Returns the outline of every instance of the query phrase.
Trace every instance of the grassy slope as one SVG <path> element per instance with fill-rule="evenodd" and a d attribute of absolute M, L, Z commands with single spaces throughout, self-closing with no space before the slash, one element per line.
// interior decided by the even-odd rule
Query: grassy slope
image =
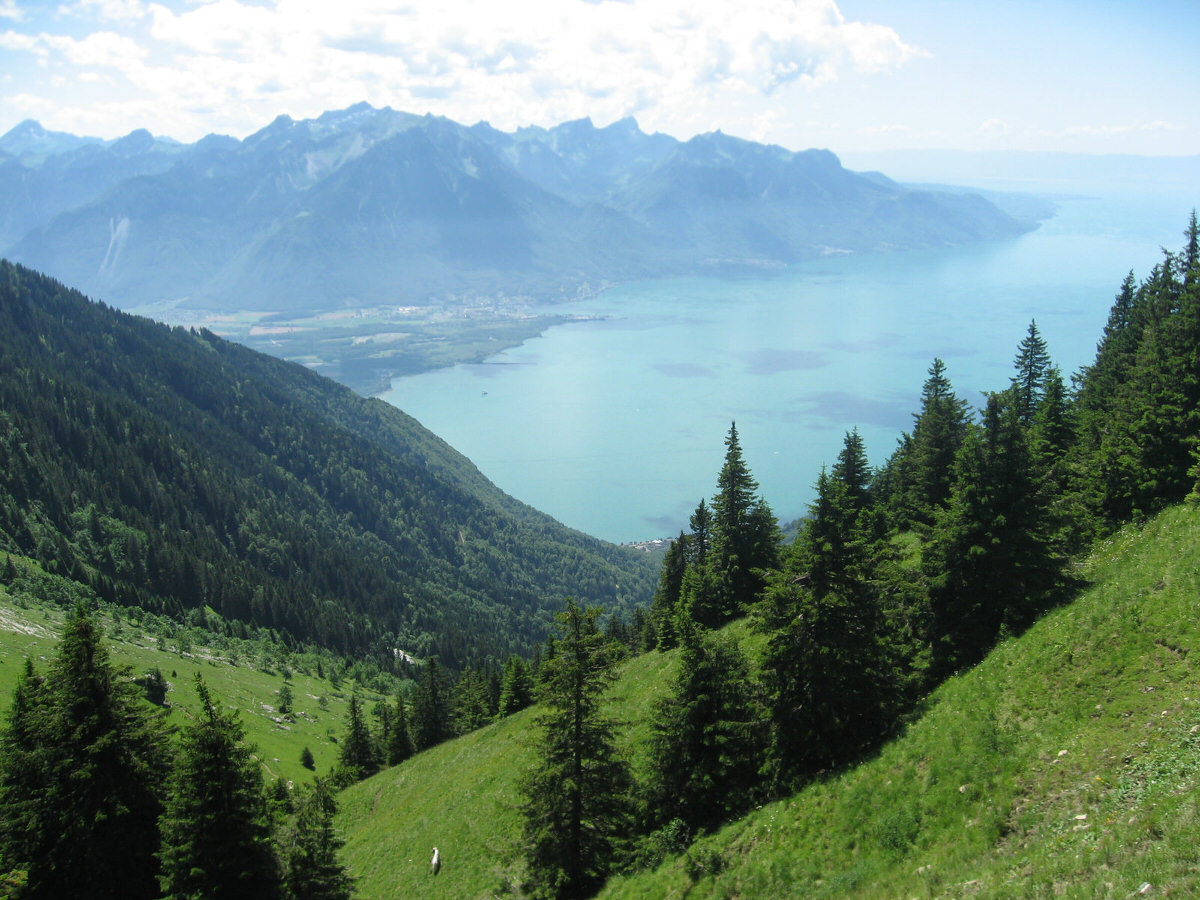
<path fill-rule="evenodd" d="M 100 617 L 114 664 L 129 664 L 137 675 L 157 666 L 171 683 L 168 694 L 169 724 L 182 727 L 199 706 L 194 689 L 194 673 L 200 672 L 213 695 L 224 705 L 238 709 L 248 743 L 254 746 L 266 780 L 281 777 L 298 783 L 312 780 L 313 773 L 303 768 L 298 760 L 305 745 L 313 753 L 316 773 L 327 774 L 338 758 L 338 746 L 334 741 L 344 733 L 351 684 L 333 685 L 328 680 L 294 671 L 287 682 L 293 693 L 294 721 L 287 721 L 276 712 L 277 692 L 285 682 L 279 671 L 269 672 L 244 659 L 236 664 L 201 647 L 181 655 L 169 641 L 161 650 L 157 640 L 126 623 L 118 630 L 110 618 Z M 27 657 L 43 672 L 54 655 L 65 613 L 52 607 L 19 607 L 0 587 L 0 713 L 7 713 L 13 688 Z M 364 690 L 359 696 L 369 710 L 380 696 Z M 325 709 L 317 700 L 326 697 Z"/>
<path fill-rule="evenodd" d="M 1200 510 L 1171 509 L 1141 530 L 1130 528 L 1097 550 L 1083 572 L 1094 584 L 1076 603 L 1052 613 L 1020 638 L 1005 643 L 979 667 L 952 680 L 931 697 L 923 716 L 872 761 L 733 823 L 654 872 L 612 880 L 605 897 L 1040 897 L 1126 897 L 1148 882 L 1152 896 L 1200 894 L 1200 812 L 1194 790 L 1200 786 L 1200 689 L 1195 652 L 1200 645 Z M 340 824 L 361 897 L 492 897 L 518 872 L 516 782 L 531 760 L 531 710 L 425 753 L 341 794 Z M 301 746 L 310 746 L 324 772 L 337 756 L 331 737 L 344 729 L 346 690 L 298 672 L 291 677 L 298 720 L 285 731 L 268 710 L 283 679 L 254 668 L 165 650 L 127 625 L 119 635 L 107 624 L 114 658 L 141 671 L 157 664 L 171 679 L 172 722 L 182 722 L 193 699 L 190 673 L 199 669 L 222 701 L 236 705 L 267 769 L 290 779 L 309 777 L 297 762 Z M 5 707 L 22 660 L 52 655 L 61 613 L 16 607 L 0 590 L 0 705 Z M 613 691 L 613 713 L 628 723 L 621 736 L 638 765 L 646 717 L 673 672 L 674 656 L 654 653 L 629 661 Z M 433 845 L 440 847 L 446 864 L 436 880 L 427 871 Z M 732 626 L 743 640 L 751 638 L 743 622 Z M 329 698 L 324 711 L 314 698 Z"/>
<path fill-rule="evenodd" d="M 520 826 L 516 785 L 520 775 L 532 764 L 535 708 L 417 755 L 405 763 L 341 793 L 339 825 L 347 841 L 344 856 L 358 880 L 358 892 L 366 898 L 454 898 L 486 897 L 501 893 L 518 869 Z M 629 661 L 611 695 L 616 713 L 627 723 L 620 733 L 621 744 L 633 750 L 637 766 L 639 745 L 644 742 L 650 707 L 669 679 L 675 656 L 653 652 Z M 443 856 L 443 868 L 436 878 L 430 876 L 428 863 L 435 845 Z"/>
<path fill-rule="evenodd" d="M 656 872 L 612 881 L 603 897 L 1066 897 L 1193 896 L 1200 892 L 1200 813 L 1195 789 L 1200 785 L 1200 686 L 1197 669 L 1200 640 L 1200 511 L 1178 507 L 1138 530 L 1132 527 L 1097 549 L 1083 570 L 1093 585 L 1078 601 L 1047 616 L 1021 638 L 1003 643 L 982 665 L 952 680 L 932 695 L 923 716 L 872 761 L 732 824 Z"/>
<path fill-rule="evenodd" d="M 1200 648 L 1200 511 L 1181 507 L 1105 543 L 1085 565 L 1083 574 L 1093 585 L 1076 602 L 1049 615 L 1022 637 L 1005 642 L 982 665 L 939 688 L 908 732 L 865 764 L 733 823 L 654 872 L 612 879 L 603 897 L 1126 897 L 1149 882 L 1151 895 L 1200 893 L 1200 813 L 1193 790 L 1200 785 L 1200 686 L 1193 649 Z M 515 781 L 529 764 L 533 710 L 528 712 L 445 745 L 343 793 L 339 823 L 347 839 L 346 858 L 357 875 L 360 895 L 371 898 L 498 896 L 519 870 Z M 630 723 L 640 723 L 669 680 L 675 657 L 656 653 L 630 661 L 614 691 L 614 714 Z M 446 862 L 438 877 L 428 875 L 428 859 L 435 844 Z M 623 739 L 635 748 L 645 736 L 645 724 L 630 724 Z M 742 622 L 734 626 L 742 638 L 750 637 Z"/>

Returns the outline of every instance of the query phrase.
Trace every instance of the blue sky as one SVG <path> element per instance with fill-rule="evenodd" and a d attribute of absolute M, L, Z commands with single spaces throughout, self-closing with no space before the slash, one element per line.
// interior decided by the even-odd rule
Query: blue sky
<path fill-rule="evenodd" d="M 283 112 L 299 119 L 358 102 L 510 128 L 589 116 L 600 125 L 633 114 L 643 127 L 683 138 L 714 129 L 795 149 L 818 146 L 841 152 L 915 148 L 1027 150 L 1180 155 L 1200 152 L 1200 0 L 1041 0 L 583 0 L 338 0 L 0 0 L 0 134 L 27 117 L 55 130 L 113 138 L 140 127 L 188 142 L 213 131 L 243 137 Z"/>

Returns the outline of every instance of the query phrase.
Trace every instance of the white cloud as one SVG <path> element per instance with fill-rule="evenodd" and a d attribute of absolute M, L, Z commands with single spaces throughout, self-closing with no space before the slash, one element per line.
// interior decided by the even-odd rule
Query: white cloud
<path fill-rule="evenodd" d="M 7 50 L 26 52 L 36 54 L 43 54 L 47 52 L 37 38 L 14 31 L 0 32 L 0 48 Z"/>
<path fill-rule="evenodd" d="M 15 0 L 0 0 L 0 18 L 18 21 L 24 18 L 24 13 L 16 4 Z"/>
<path fill-rule="evenodd" d="M 521 0 L 509 4 L 486 0 L 414 0 L 406 6 L 391 0 L 277 0 L 267 4 L 245 0 L 215 0 L 176 7 L 139 0 L 78 0 L 66 8 L 78 16 L 125 24 L 120 36 L 107 29 L 80 39 L 60 34 L 38 34 L 33 52 L 56 52 L 64 63 L 124 76 L 139 95 L 157 97 L 160 122 L 171 120 L 185 139 L 215 128 L 245 132 L 281 111 L 302 117 L 362 100 L 422 112 L 429 109 L 463 121 L 486 120 L 505 128 L 590 115 L 603 122 L 634 113 L 651 125 L 681 131 L 728 122 L 728 110 L 798 91 L 802 95 L 849 74 L 891 69 L 920 54 L 888 26 L 846 21 L 833 0 L 600 0 Z M 767 137 L 761 108 L 747 111 L 744 125 Z M 108 99 L 111 109 L 126 108 L 122 97 Z"/>
<path fill-rule="evenodd" d="M 995 118 L 991 118 L 981 123 L 978 130 L 982 134 L 990 136 L 1000 136 L 1008 133 L 1008 127 L 1005 121 Z"/>
<path fill-rule="evenodd" d="M 110 68 L 125 72 L 136 70 L 135 62 L 147 55 L 147 51 L 134 40 L 111 31 L 91 33 L 81 40 L 60 36 L 46 38 L 46 43 L 63 54 L 67 60 L 77 66 L 92 68 Z"/>

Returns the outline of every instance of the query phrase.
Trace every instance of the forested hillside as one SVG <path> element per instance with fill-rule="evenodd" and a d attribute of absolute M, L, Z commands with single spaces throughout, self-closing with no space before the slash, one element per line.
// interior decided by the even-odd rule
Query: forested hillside
<path fill-rule="evenodd" d="M 499 492 L 465 459 L 409 417 L 378 400 L 367 400 L 301 367 L 266 357 L 206 333 L 174 329 L 112 310 L 27 269 L 4 262 L 0 267 L 0 550 L 35 559 L 49 572 L 72 578 L 100 598 L 177 616 L 209 607 L 236 629 L 255 626 L 273 629 L 289 641 L 308 641 L 354 655 L 371 654 L 391 666 L 395 648 L 419 657 L 436 655 L 450 667 L 532 649 L 564 596 L 573 595 L 618 611 L 649 600 L 651 566 L 643 557 L 574 532 Z"/>
<path fill-rule="evenodd" d="M 1152 876 L 1184 890 L 1195 887 L 1194 860 L 1177 852 L 1195 833 L 1194 807 L 1173 798 L 1196 784 L 1192 648 L 1196 510 L 1188 507 L 1164 513 L 1137 537 L 1149 517 L 1186 499 L 1200 504 L 1200 237 L 1193 214 L 1182 253 L 1169 253 L 1141 283 L 1131 277 L 1121 286 L 1094 362 L 1068 391 L 1034 322 L 1015 351 L 1013 377 L 975 412 L 955 393 L 942 360 L 933 361 L 912 429 L 883 468 L 871 470 L 857 431 L 850 431 L 837 461 L 817 476 L 818 495 L 794 543 L 785 549 L 731 426 L 715 495 L 701 504 L 665 558 L 650 618 L 624 641 L 648 652 L 628 667 L 637 683 L 618 683 L 619 705 L 604 702 L 625 647 L 600 632 L 595 613 L 568 603 L 537 672 L 539 706 L 522 776 L 496 767 L 495 746 L 514 739 L 511 723 L 413 762 L 346 796 L 350 856 L 384 897 L 414 877 L 381 848 L 405 846 L 386 822 L 403 821 L 429 840 L 440 828 L 462 856 L 462 879 L 444 889 L 479 895 L 517 887 L 535 897 L 588 897 L 618 872 L 620 896 L 683 896 L 695 888 L 719 896 L 890 896 L 896 878 L 935 893 L 984 884 L 997 896 L 1018 895 L 1126 895 Z M 428 781 L 453 802 L 443 820 L 431 819 Z M 699 838 L 749 814 L 712 841 Z M 1122 720 L 1149 721 L 1132 734 Z"/>

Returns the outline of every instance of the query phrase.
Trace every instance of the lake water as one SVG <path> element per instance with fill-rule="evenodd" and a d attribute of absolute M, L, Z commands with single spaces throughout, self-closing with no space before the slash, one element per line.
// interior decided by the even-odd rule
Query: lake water
<path fill-rule="evenodd" d="M 747 463 L 776 514 L 784 521 L 805 513 L 820 466 L 833 463 L 846 431 L 857 425 L 873 464 L 883 463 L 911 422 L 932 358 L 941 357 L 958 394 L 977 405 L 984 391 L 1006 388 L 1018 344 L 1033 318 L 1065 376 L 1090 362 L 1114 296 L 1130 268 L 1140 281 L 1162 257 L 1161 248 L 1179 250 L 1190 209 L 1200 203 L 1200 192 L 1128 190 L 1058 185 L 1076 195 L 1057 199 L 1059 211 L 1036 231 L 1010 241 L 930 252 L 832 257 L 764 276 L 674 278 L 624 285 L 561 310 L 605 318 L 566 325 L 486 361 L 398 379 L 382 397 L 415 417 L 469 458 L 503 490 L 582 531 L 617 542 L 676 535 L 700 499 L 712 497 L 724 453 L 723 438 L 735 419 Z"/>

